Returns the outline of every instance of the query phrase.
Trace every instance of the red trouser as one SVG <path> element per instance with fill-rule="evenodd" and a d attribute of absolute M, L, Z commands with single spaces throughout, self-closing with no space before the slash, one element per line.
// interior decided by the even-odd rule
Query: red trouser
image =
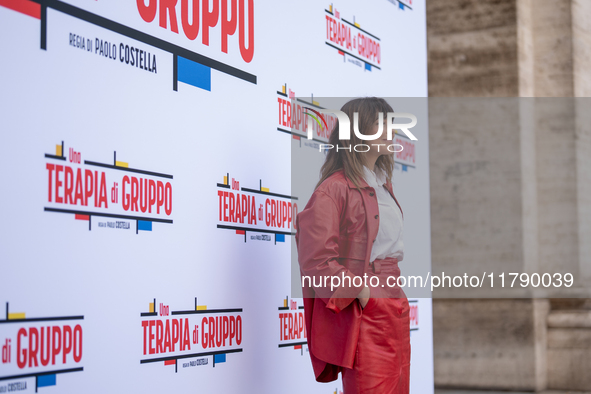
<path fill-rule="evenodd" d="M 372 276 L 377 276 L 380 284 L 376 287 L 370 286 L 371 298 L 362 312 L 362 318 L 355 362 L 352 369 L 342 368 L 342 377 L 344 394 L 366 393 L 377 394 L 409 394 L 410 364 L 410 336 L 409 303 L 402 289 L 398 287 L 394 288 L 388 287 L 386 280 L 389 276 L 398 277 L 400 273 L 396 258 L 387 258 L 382 260 L 375 259 L 373 266 L 373 272 L 368 272 L 368 285 L 378 283 L 375 278 L 373 282 L 369 281 Z M 390 284 L 395 283 L 390 279 Z"/>

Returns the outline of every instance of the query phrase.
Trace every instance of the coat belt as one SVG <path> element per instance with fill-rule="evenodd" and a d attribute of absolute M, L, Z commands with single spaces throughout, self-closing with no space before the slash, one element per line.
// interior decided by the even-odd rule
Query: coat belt
<path fill-rule="evenodd" d="M 381 259 L 376 259 L 372 262 L 369 263 L 372 268 L 373 273 L 378 274 L 382 273 L 381 272 L 382 267 L 393 266 L 397 265 L 398 264 L 398 260 L 397 259 L 392 257 L 387 257 L 389 258 Z"/>

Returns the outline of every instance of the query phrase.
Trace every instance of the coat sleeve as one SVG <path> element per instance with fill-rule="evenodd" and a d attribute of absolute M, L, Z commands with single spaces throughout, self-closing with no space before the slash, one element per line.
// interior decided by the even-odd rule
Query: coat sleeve
<path fill-rule="evenodd" d="M 355 275 L 339 262 L 340 212 L 336 203 L 330 195 L 322 191 L 317 190 L 313 194 L 304 210 L 297 215 L 297 222 L 296 243 L 298 251 L 298 261 L 300 266 L 302 283 L 302 287 L 312 287 L 317 296 L 325 302 L 327 308 L 337 313 L 352 303 L 363 288 L 363 284 L 355 287 L 355 282 L 362 283 L 362 281 L 354 281 Z"/>

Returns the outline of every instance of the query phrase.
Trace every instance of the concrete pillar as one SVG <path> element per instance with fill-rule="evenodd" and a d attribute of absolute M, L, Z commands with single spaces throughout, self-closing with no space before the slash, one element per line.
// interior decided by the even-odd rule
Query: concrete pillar
<path fill-rule="evenodd" d="M 539 356 L 545 353 L 546 324 L 542 317 L 547 315 L 548 303 L 526 299 L 514 300 L 485 299 L 461 300 L 439 299 L 434 310 L 434 320 L 437 324 L 434 330 L 435 355 L 436 365 L 435 373 L 436 385 L 440 387 L 482 389 L 502 389 L 522 391 L 541 390 L 545 385 L 545 357 Z"/>
<path fill-rule="evenodd" d="M 571 9 L 572 13 L 573 63 L 574 94 L 576 98 L 576 148 L 577 198 L 578 234 L 591 234 L 591 170 L 591 112 L 587 109 L 591 108 L 591 88 L 591 26 L 588 22 L 591 15 L 591 2 L 584 0 L 572 0 Z M 591 242 L 579 242 L 579 257 L 580 275 L 587 283 L 591 283 Z"/>
<path fill-rule="evenodd" d="M 492 270 L 507 272 L 539 272 L 537 224 L 539 214 L 534 204 L 537 200 L 535 140 L 535 106 L 522 106 L 517 98 L 432 98 L 429 103 L 432 236 L 433 275 L 481 275 Z M 435 380 L 437 387 L 452 387 L 527 390 L 544 390 L 546 382 L 546 321 L 548 302 L 528 299 L 478 299 L 468 298 L 442 299 L 434 298 L 434 336 Z M 444 294 L 455 298 L 460 291 L 453 290 Z M 485 289 L 476 289 L 470 297 L 477 297 Z"/>
<path fill-rule="evenodd" d="M 591 348 L 591 310 L 567 310 L 551 312 L 548 321 L 548 373 L 549 387 L 564 390 L 576 390 L 587 391 L 591 386 Z"/>
<path fill-rule="evenodd" d="M 566 99 L 523 100 L 504 116 L 517 127 L 493 130 L 489 127 L 458 128 L 452 117 L 445 118 L 436 101 L 430 101 L 430 141 L 433 271 L 450 271 L 477 266 L 485 270 L 493 261 L 516 272 L 569 272 L 591 284 L 591 243 L 582 241 L 591 234 L 591 117 L 591 105 Z M 591 94 L 591 29 L 586 22 L 591 14 L 591 3 L 584 0 L 452 0 L 443 2 L 427 2 L 429 69 L 429 96 L 452 97 L 568 97 Z M 554 366 L 547 354 L 560 346 L 555 338 L 548 342 L 547 319 L 551 314 L 548 300 L 490 300 L 434 299 L 435 382 L 438 387 L 538 390 L 557 387 L 564 381 L 547 373 Z M 491 139 L 499 142 L 497 151 L 485 148 Z M 588 365 L 580 357 L 577 365 Z"/>
<path fill-rule="evenodd" d="M 452 97 L 514 97 L 518 95 L 518 80 L 516 26 L 516 7 L 515 0 L 484 1 L 480 0 L 446 0 L 444 1 L 427 1 L 428 68 L 429 96 Z"/>

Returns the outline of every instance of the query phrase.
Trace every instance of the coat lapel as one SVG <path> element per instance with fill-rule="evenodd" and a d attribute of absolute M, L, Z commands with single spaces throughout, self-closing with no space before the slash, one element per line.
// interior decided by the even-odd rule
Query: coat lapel
<path fill-rule="evenodd" d="M 387 180 L 386 185 L 388 187 L 386 187 L 388 191 L 395 201 L 399 208 L 401 212 L 402 216 L 403 219 L 404 217 L 403 211 L 394 194 L 392 184 L 390 180 Z M 342 176 L 344 176 L 348 184 L 349 188 L 355 188 L 355 186 L 351 180 L 344 174 L 344 170 L 341 169 Z M 363 188 L 369 187 L 369 186 L 362 176 L 360 179 L 360 187 Z M 365 198 L 364 201 L 365 203 Z"/>
<path fill-rule="evenodd" d="M 395 196 L 393 192 L 392 183 L 388 180 L 386 184 L 389 192 L 394 199 L 400 210 L 402 215 L 402 218 L 404 218 L 404 215 L 402 209 Z"/>

